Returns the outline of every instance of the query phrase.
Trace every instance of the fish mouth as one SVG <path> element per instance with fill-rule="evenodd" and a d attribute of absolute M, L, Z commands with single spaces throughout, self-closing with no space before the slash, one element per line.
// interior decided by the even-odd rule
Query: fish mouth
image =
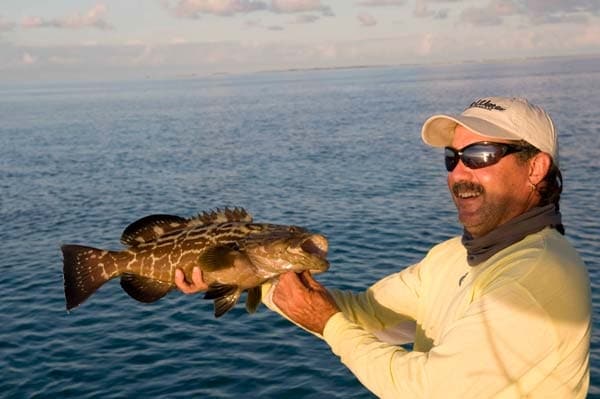
<path fill-rule="evenodd" d="M 300 246 L 303 251 L 307 253 L 315 256 L 322 259 L 326 259 L 328 248 L 328 243 L 327 239 L 323 236 L 318 234 L 314 234 L 304 240 Z"/>

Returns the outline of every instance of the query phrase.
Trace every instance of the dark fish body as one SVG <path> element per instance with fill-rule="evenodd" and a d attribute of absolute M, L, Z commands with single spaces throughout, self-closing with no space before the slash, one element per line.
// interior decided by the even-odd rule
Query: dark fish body
<path fill-rule="evenodd" d="M 243 291 L 248 291 L 246 308 L 253 313 L 260 302 L 260 285 L 288 271 L 303 271 L 322 272 L 327 270 L 329 265 L 326 258 L 328 244 L 324 236 L 312 233 L 300 227 L 260 223 L 253 223 L 251 216 L 242 208 L 233 208 L 206 213 L 187 219 L 170 215 L 150 215 L 130 224 L 122 234 L 121 241 L 127 248 L 121 251 L 110 251 L 79 245 L 62 245 L 65 296 L 67 309 L 72 309 L 84 301 L 102 285 L 112 278 L 121 277 L 121 287 L 132 297 L 142 302 L 153 302 L 161 298 L 174 288 L 175 270 L 181 268 L 190 282 L 193 268 L 199 265 L 204 280 L 209 286 L 204 298 L 215 300 L 215 317 L 221 316 L 235 305 Z"/>

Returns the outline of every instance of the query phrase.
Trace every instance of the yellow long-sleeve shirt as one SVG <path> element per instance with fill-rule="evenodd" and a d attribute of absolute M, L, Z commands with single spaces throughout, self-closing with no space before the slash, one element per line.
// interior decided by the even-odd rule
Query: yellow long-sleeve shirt
<path fill-rule="evenodd" d="M 485 262 L 473 267 L 467 264 L 465 250 L 458 236 L 435 246 L 422 261 L 380 281 L 361 294 L 336 291 L 331 292 L 342 311 L 334 315 L 325 326 L 323 338 L 341 360 L 370 391 L 383 398 L 585 398 L 589 384 L 589 352 L 591 321 L 591 298 L 589 281 L 585 265 L 567 240 L 553 229 L 547 228 L 522 240 L 499 252 Z M 398 344 L 414 341 L 413 350 L 406 350 Z"/>

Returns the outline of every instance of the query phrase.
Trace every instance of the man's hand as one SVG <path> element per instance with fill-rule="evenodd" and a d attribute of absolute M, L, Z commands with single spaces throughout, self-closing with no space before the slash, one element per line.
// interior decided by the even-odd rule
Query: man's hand
<path fill-rule="evenodd" d="M 277 307 L 287 315 L 290 319 L 308 329 L 322 335 L 325 326 L 330 317 L 340 311 L 334 300 L 323 285 L 317 282 L 307 270 L 299 274 L 293 272 L 289 272 L 281 275 L 273 293 L 273 301 Z"/>
<path fill-rule="evenodd" d="M 207 290 L 208 286 L 203 280 L 201 271 L 199 267 L 194 267 L 192 273 L 192 282 L 190 283 L 185 279 L 185 275 L 181 269 L 176 269 L 175 274 L 175 284 L 183 293 L 188 294 L 193 294 L 198 292 Z"/>

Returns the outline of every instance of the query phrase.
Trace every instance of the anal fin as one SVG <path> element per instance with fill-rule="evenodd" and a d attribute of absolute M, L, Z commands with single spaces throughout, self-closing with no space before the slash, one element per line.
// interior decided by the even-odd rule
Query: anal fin
<path fill-rule="evenodd" d="M 262 296 L 261 285 L 251 288 L 247 290 L 246 309 L 248 313 L 255 313 L 261 302 Z"/>
<path fill-rule="evenodd" d="M 171 284 L 157 280 L 128 273 L 122 275 L 120 283 L 123 290 L 133 298 L 141 302 L 148 303 L 154 302 L 165 296 L 173 287 Z"/>

